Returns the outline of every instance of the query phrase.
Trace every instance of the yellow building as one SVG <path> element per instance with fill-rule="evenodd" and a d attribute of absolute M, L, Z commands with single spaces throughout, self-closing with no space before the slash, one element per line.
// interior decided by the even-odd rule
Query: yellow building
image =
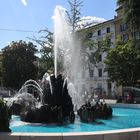
<path fill-rule="evenodd" d="M 115 34 L 116 38 L 119 37 L 121 37 L 122 41 L 127 41 L 133 39 L 131 38 L 139 39 L 140 37 L 140 31 L 135 31 L 137 30 L 133 31 L 132 29 L 128 28 L 128 24 L 124 22 L 124 10 L 123 6 L 121 6 L 116 9 L 117 17 L 116 15 L 114 19 L 115 27 Z"/>

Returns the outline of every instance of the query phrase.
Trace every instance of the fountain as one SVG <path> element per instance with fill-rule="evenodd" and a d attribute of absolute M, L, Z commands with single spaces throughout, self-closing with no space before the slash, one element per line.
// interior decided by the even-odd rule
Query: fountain
<path fill-rule="evenodd" d="M 83 105 L 82 99 L 80 94 L 80 90 L 81 88 L 78 81 L 81 74 L 82 64 L 81 60 L 80 41 L 76 37 L 75 33 L 70 33 L 70 27 L 66 21 L 66 12 L 64 8 L 60 6 L 56 6 L 55 12 L 53 17 L 54 21 L 54 40 L 55 44 L 54 49 L 54 56 L 55 74 L 50 76 L 46 73 L 43 77 L 41 86 L 35 81 L 30 79 L 25 82 L 22 87 L 19 91 L 16 100 L 14 100 L 11 106 L 11 111 L 12 109 L 13 114 L 20 115 L 22 120 L 27 122 L 44 123 L 56 123 L 60 124 L 66 122 L 74 123 L 75 117 L 73 104 L 79 108 L 78 113 L 81 119 L 81 121 L 88 122 L 88 120 L 93 121 L 97 118 L 104 116 L 112 116 L 112 110 L 108 111 L 108 108 L 105 104 L 104 107 L 105 108 L 102 112 L 102 108 L 97 109 L 99 110 L 93 109 L 99 106 L 91 106 Z M 62 63 L 62 67 L 60 68 L 57 63 Z M 37 90 L 32 90 L 35 88 Z"/>
<path fill-rule="evenodd" d="M 12 113 L 16 115 L 20 115 L 22 121 L 36 123 L 52 123 L 61 124 L 64 122 L 68 122 L 73 123 L 75 118 L 75 115 L 73 110 L 73 106 L 71 98 L 68 93 L 67 87 L 67 83 L 62 76 L 63 75 L 57 75 L 56 79 L 55 77 L 56 76 L 52 75 L 43 80 L 42 87 L 42 88 L 32 80 L 29 80 L 25 82 L 25 83 L 19 91 L 11 106 Z M 36 84 L 37 85 L 31 84 L 29 83 L 32 82 Z M 34 88 L 36 89 L 38 90 L 34 90 Z M 39 92 L 38 94 L 36 93 Z"/>
<path fill-rule="evenodd" d="M 136 129 L 134 127 L 140 127 L 140 120 L 139 118 L 140 114 L 139 109 L 135 109 L 139 106 L 132 106 L 133 108 L 128 108 L 129 105 L 118 107 L 114 107 L 112 112 L 112 109 L 103 102 L 103 103 L 98 102 L 94 104 L 88 102 L 84 104 L 82 101 L 80 93 L 81 88 L 78 84 L 78 79 L 80 75 L 82 61 L 80 59 L 80 42 L 76 40 L 70 32 L 69 27 L 64 19 L 65 15 L 65 9 L 59 6 L 57 6 L 55 10 L 54 20 L 55 22 L 55 46 L 54 50 L 55 54 L 55 74 L 53 75 L 44 74 L 41 84 L 39 84 L 33 80 L 28 80 L 19 91 L 17 95 L 13 100 L 11 107 L 13 114 L 20 115 L 20 117 L 12 115 L 12 120 L 10 126 L 13 132 L 21 132 L 23 133 L 17 134 L 12 133 L 12 135 L 6 134 L 0 135 L 0 139 L 5 139 L 11 137 L 13 137 L 9 139 L 41 139 L 78 139 L 82 140 L 89 139 L 89 140 L 98 139 L 102 140 L 109 139 L 117 139 L 134 140 L 139 140 L 139 128 Z M 74 105 L 72 104 L 79 105 L 76 116 L 74 113 Z M 60 69 L 57 62 L 63 62 L 63 67 Z M 118 130 L 119 129 L 125 129 L 132 128 L 135 129 L 129 130 Z M 105 130 L 117 130 L 118 131 L 112 131 L 102 132 Z M 53 133 L 51 134 L 38 134 L 39 132 L 42 133 Z M 36 132 L 36 134 L 32 134 L 28 132 Z M 107 118 L 112 116 L 113 112 L 113 117 L 110 119 Z M 69 134 L 64 132 L 73 132 Z M 103 131 L 99 132 L 94 133 L 96 131 Z M 27 135 L 22 132 L 27 132 Z M 81 132 L 79 133 L 72 133 L 74 132 Z M 137 137 L 136 139 L 133 135 Z M 25 123 L 30 122 L 32 123 Z"/>

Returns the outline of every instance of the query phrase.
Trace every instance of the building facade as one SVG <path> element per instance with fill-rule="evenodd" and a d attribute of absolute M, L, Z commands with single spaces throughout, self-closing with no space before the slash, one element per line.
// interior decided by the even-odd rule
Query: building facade
<path fill-rule="evenodd" d="M 129 26 L 123 21 L 124 11 L 123 6 L 121 6 L 116 9 L 116 11 L 117 15 L 112 19 L 96 25 L 89 27 L 90 33 L 89 38 L 98 44 L 98 47 L 102 47 L 100 42 L 101 42 L 107 38 L 110 43 L 110 47 L 115 47 L 115 44 L 118 39 L 125 42 L 126 41 L 133 39 L 140 39 L 140 31 L 136 30 L 133 30 L 127 27 Z M 83 69 L 83 73 L 84 73 L 80 81 L 82 89 L 82 91 L 86 91 L 90 94 L 92 93 L 94 94 L 96 92 L 105 93 L 106 97 L 110 98 L 114 97 L 113 98 L 117 96 L 115 95 L 121 95 L 122 93 L 122 86 L 117 87 L 115 83 L 116 82 L 110 82 L 109 79 L 107 71 L 105 71 L 106 67 L 105 63 L 104 62 L 106 58 L 107 54 L 107 52 L 102 52 L 99 57 L 99 61 L 96 65 L 95 67 L 95 64 L 90 64 L 90 66 Z M 87 48 L 85 51 L 90 54 L 95 51 L 93 46 L 92 49 Z"/>
<path fill-rule="evenodd" d="M 106 67 L 106 66 L 104 62 L 106 58 L 107 54 L 107 52 L 102 52 L 101 54 L 100 52 L 98 63 L 96 64 L 92 63 L 85 68 L 84 66 L 83 69 L 83 73 L 81 77 L 80 83 L 82 88 L 82 91 L 85 91 L 89 93 L 89 94 L 93 94 L 96 92 L 98 92 L 102 94 L 105 94 L 106 98 L 108 96 L 109 98 L 114 97 L 115 97 L 116 88 L 115 83 L 110 82 L 109 79 L 107 71 L 105 71 Z M 115 28 L 114 19 L 112 19 L 96 25 L 89 27 L 90 32 L 88 33 L 90 34 L 89 36 L 91 40 L 93 40 L 98 47 L 102 47 L 102 43 L 104 40 L 108 40 L 110 47 L 114 47 L 115 37 Z M 94 49 L 97 47 L 93 47 L 89 48 L 85 46 L 86 49 L 84 50 L 89 54 L 93 53 L 97 50 Z M 85 58 L 86 60 L 86 57 Z"/>
<path fill-rule="evenodd" d="M 128 27 L 127 23 L 125 23 L 123 19 L 124 17 L 124 10 L 123 6 L 121 6 L 117 8 L 116 11 L 117 14 L 114 19 L 115 27 L 115 32 L 116 40 L 119 36 L 122 41 L 127 41 L 133 39 L 140 39 L 140 31 L 131 29 Z"/>

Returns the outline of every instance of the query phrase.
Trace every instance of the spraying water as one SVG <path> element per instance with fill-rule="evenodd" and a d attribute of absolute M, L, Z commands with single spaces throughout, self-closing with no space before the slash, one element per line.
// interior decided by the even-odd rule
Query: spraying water
<path fill-rule="evenodd" d="M 54 45 L 55 43 L 54 50 L 54 59 L 55 71 L 54 69 L 55 78 L 57 78 L 58 74 L 63 73 L 66 77 L 63 84 L 63 88 L 65 87 L 66 83 L 68 84 L 67 88 L 68 88 L 69 93 L 72 98 L 72 101 L 74 105 L 78 104 L 79 106 L 82 104 L 81 99 L 82 101 L 81 96 L 79 90 L 81 88 L 79 84 L 79 77 L 82 67 L 81 69 L 81 64 L 80 43 L 76 37 L 75 33 L 71 33 L 71 28 L 68 24 L 66 18 L 66 10 L 62 7 L 60 6 L 56 6 L 54 13 Z M 27 80 L 19 91 L 18 93 L 19 93 L 18 99 L 23 98 L 23 96 L 25 101 L 25 98 L 28 102 L 28 96 L 29 98 L 27 91 L 28 88 L 34 88 L 37 90 L 40 101 L 39 103 L 43 104 L 43 85 L 41 88 L 40 86 L 36 81 L 29 79 L 31 80 Z M 45 73 L 43 77 L 42 82 L 43 83 L 47 82 L 49 85 L 51 94 L 53 94 L 52 84 L 51 82 L 50 75 L 47 73 Z M 21 94 L 22 92 L 22 96 Z"/>
<path fill-rule="evenodd" d="M 71 28 L 68 24 L 66 19 L 66 11 L 63 7 L 59 6 L 56 6 L 54 13 L 53 20 L 54 18 L 54 45 L 55 43 L 54 50 L 54 60 L 55 72 L 55 76 L 56 78 L 58 73 L 62 73 L 66 75 L 67 78 L 68 76 L 68 81 L 69 83 L 75 85 L 70 87 L 76 88 L 72 90 L 68 90 L 70 91 L 68 92 L 75 91 L 74 93 L 70 93 L 72 97 L 72 99 L 78 96 L 79 96 L 80 99 L 80 95 L 76 92 L 80 88 L 78 83 L 80 82 L 78 80 L 80 75 L 81 69 L 81 64 L 80 55 L 81 57 L 80 50 L 80 43 L 76 37 L 75 33 L 71 33 Z M 58 64 L 60 65 L 61 63 L 61 69 L 58 65 Z"/>
<path fill-rule="evenodd" d="M 27 91 L 26 91 L 28 87 L 32 87 L 36 88 L 39 92 L 39 94 L 38 94 L 40 98 L 42 104 L 43 102 L 43 94 L 42 89 L 37 86 L 33 84 L 27 84 L 23 86 L 22 87 L 18 92 L 18 94 L 21 93 L 23 94 L 24 89 L 27 93 Z"/>
<path fill-rule="evenodd" d="M 57 77 L 58 69 L 58 64 L 57 66 L 58 61 L 62 61 L 60 59 L 63 57 L 61 56 L 66 54 L 64 54 L 65 52 L 63 51 L 67 51 L 65 50 L 69 48 L 66 48 L 65 44 L 67 40 L 68 41 L 70 39 L 68 35 L 69 33 L 69 28 L 65 20 L 64 21 L 65 14 L 65 10 L 64 8 L 60 6 L 56 6 L 54 13 L 54 42 L 55 40 L 54 45 L 54 57 L 55 73 L 55 77 Z"/>

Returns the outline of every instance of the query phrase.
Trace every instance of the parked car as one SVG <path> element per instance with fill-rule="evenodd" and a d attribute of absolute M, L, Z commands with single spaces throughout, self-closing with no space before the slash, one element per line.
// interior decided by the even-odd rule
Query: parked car
<path fill-rule="evenodd" d="M 140 89 L 135 87 L 124 87 L 123 90 L 123 101 L 127 103 L 140 103 Z"/>

